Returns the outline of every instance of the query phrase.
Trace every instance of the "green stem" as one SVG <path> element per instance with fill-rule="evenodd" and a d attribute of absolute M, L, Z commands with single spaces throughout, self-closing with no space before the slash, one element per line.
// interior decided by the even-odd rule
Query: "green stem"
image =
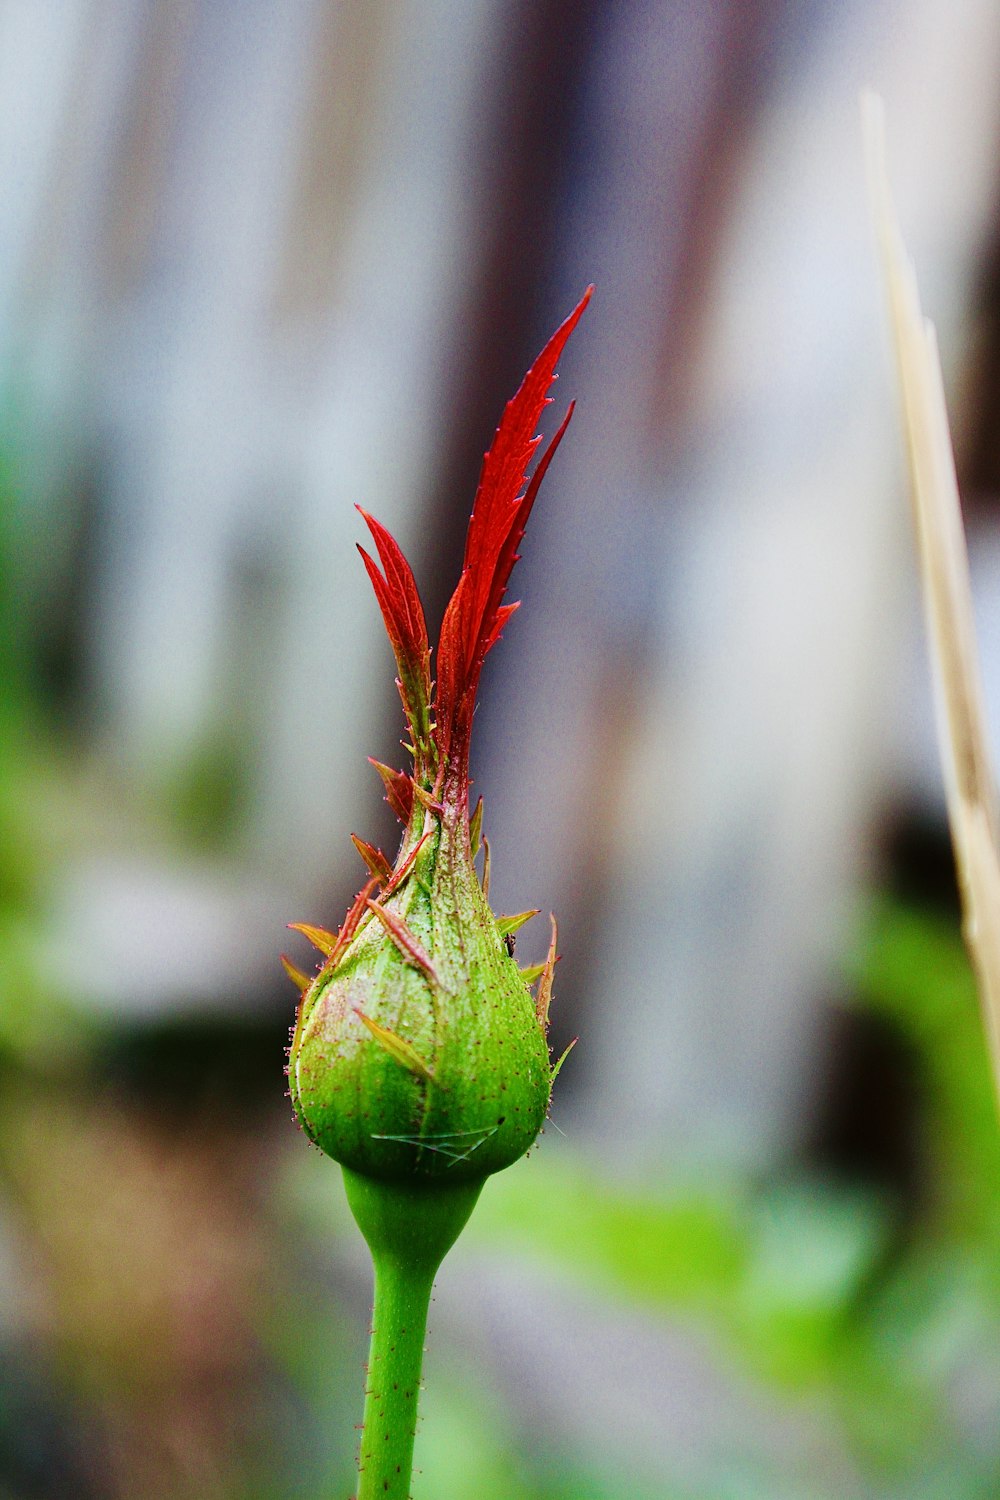
<path fill-rule="evenodd" d="M 360 1481 L 357 1500 L 406 1500 L 409 1492 L 425 1332 L 430 1297 L 436 1272 L 470 1215 L 481 1190 L 482 1180 L 441 1187 L 381 1181 L 343 1169 L 349 1205 L 371 1249 L 375 1274 L 371 1341 L 359 1462 Z"/>
<path fill-rule="evenodd" d="M 412 1462 L 425 1329 L 433 1278 L 387 1256 L 375 1260 L 375 1289 L 364 1418 L 359 1459 L 360 1482 L 357 1500 L 408 1496 Z"/>

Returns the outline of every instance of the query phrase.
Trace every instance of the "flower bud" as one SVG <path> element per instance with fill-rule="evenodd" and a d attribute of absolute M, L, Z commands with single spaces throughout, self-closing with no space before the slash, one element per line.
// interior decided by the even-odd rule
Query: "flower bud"
<path fill-rule="evenodd" d="M 439 814 L 427 810 L 428 827 L 407 877 L 384 904 L 375 908 L 338 965 L 318 981 L 289 1063 L 293 1098 L 306 1133 L 328 1154 L 361 1174 L 390 1178 L 417 1176 L 458 1180 L 497 1171 L 519 1158 L 533 1142 L 544 1121 L 551 1089 L 548 1049 L 533 998 L 483 896 L 462 826 L 450 828 Z"/>
<path fill-rule="evenodd" d="M 528 1150 L 545 1121 L 553 1075 L 546 1037 L 556 954 L 555 922 L 547 962 L 524 972 L 513 958 L 513 933 L 532 913 L 496 918 L 488 906 L 489 848 L 483 840 L 483 880 L 476 872 L 482 803 L 470 820 L 468 763 L 472 718 L 481 666 L 517 604 L 503 604 L 504 593 L 542 477 L 568 424 L 572 408 L 526 484 L 527 469 L 540 441 L 534 434 L 563 347 L 589 299 L 590 291 L 541 352 L 505 413 L 484 464 L 470 523 L 463 570 L 443 620 L 437 656 L 437 691 L 432 695 L 430 652 L 422 608 L 411 571 L 392 536 L 363 511 L 382 567 L 362 551 L 395 654 L 413 756 L 412 775 L 379 766 L 389 802 L 405 826 L 395 865 L 360 839 L 354 841 L 372 873 L 337 933 L 301 925 L 325 959 L 313 978 L 285 965 L 303 992 L 289 1057 L 290 1094 L 304 1131 L 321 1149 L 357 1174 L 387 1181 L 457 1182 L 482 1178 L 511 1164 Z"/>

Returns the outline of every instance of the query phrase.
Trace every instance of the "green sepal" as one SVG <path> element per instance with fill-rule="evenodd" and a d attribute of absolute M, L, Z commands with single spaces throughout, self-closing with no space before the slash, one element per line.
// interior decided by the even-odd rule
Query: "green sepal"
<path fill-rule="evenodd" d="M 538 914 L 539 909 L 536 908 L 512 915 L 501 915 L 496 918 L 497 927 L 501 935 L 514 934 L 531 919 Z"/>

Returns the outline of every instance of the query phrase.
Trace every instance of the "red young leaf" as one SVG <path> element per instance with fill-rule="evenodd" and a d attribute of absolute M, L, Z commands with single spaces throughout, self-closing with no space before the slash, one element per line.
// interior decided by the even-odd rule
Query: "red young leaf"
<path fill-rule="evenodd" d="M 514 609 L 502 602 L 521 539 L 542 478 L 572 415 L 572 406 L 523 492 L 528 468 L 542 439 L 535 432 L 563 349 L 594 290 L 589 287 L 579 304 L 549 340 L 505 410 L 493 442 L 485 457 L 468 531 L 463 570 L 442 623 L 437 666 L 436 737 L 440 760 L 449 761 L 460 790 L 464 790 L 465 770 L 475 693 L 483 661 Z"/>
<path fill-rule="evenodd" d="M 385 528 L 358 505 L 358 510 L 373 535 L 383 572 L 362 547 L 358 548 L 377 597 L 398 667 L 401 697 L 412 736 L 418 764 L 424 765 L 430 748 L 430 652 L 424 615 L 412 571 L 397 543 Z"/>
<path fill-rule="evenodd" d="M 404 823 L 411 820 L 415 794 L 425 801 L 424 787 L 434 780 L 432 807 L 467 808 L 468 755 L 476 691 L 483 661 L 518 605 L 502 602 L 519 546 L 542 480 L 573 414 L 572 403 L 529 481 L 528 470 L 542 439 L 535 433 L 563 349 L 592 295 L 591 286 L 533 363 L 517 393 L 505 409 L 491 447 L 485 455 L 468 530 L 462 573 L 443 617 L 438 648 L 435 723 L 431 723 L 430 656 L 425 619 L 411 569 L 390 532 L 358 506 L 375 542 L 381 569 L 363 548 L 358 547 L 379 603 L 398 666 L 400 694 L 412 736 L 414 778 L 372 761 L 386 785 L 387 800 Z"/>

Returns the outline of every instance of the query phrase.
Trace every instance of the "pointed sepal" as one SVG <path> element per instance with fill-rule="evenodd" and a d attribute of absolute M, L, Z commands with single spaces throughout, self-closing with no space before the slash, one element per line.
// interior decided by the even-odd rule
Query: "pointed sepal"
<path fill-rule="evenodd" d="M 442 804 L 428 791 L 415 781 L 411 781 L 412 796 L 426 809 L 439 816 L 443 813 Z"/>
<path fill-rule="evenodd" d="M 481 795 L 477 801 L 476 806 L 470 820 L 469 830 L 470 846 L 472 857 L 475 858 L 479 850 L 482 834 L 483 810 L 483 799 Z"/>
<path fill-rule="evenodd" d="M 512 915 L 503 915 L 496 918 L 498 929 L 503 936 L 516 933 L 521 927 L 538 914 L 539 909 L 535 908 Z"/>
<path fill-rule="evenodd" d="M 320 953 L 329 958 L 338 945 L 338 935 L 316 925 L 305 923 L 288 923 L 288 927 L 303 934 Z"/>
<path fill-rule="evenodd" d="M 324 969 L 328 970 L 334 967 L 359 930 L 363 923 L 369 919 L 368 902 L 378 886 L 378 880 L 373 876 L 361 889 L 348 911 L 337 935 L 336 941 Z"/>
<path fill-rule="evenodd" d="M 312 982 L 309 976 L 297 967 L 288 955 L 282 954 L 280 960 L 285 973 L 300 992 L 304 992 Z"/>
<path fill-rule="evenodd" d="M 407 961 L 423 971 L 433 983 L 439 984 L 437 972 L 432 960 L 404 920 L 391 910 L 370 900 L 367 904 L 370 911 L 381 922 L 389 936 L 401 954 Z"/>
<path fill-rule="evenodd" d="M 399 867 L 391 875 L 389 880 L 386 884 L 382 896 L 383 900 L 395 892 L 401 885 L 410 873 L 419 854 L 432 836 L 432 830 L 428 830 L 417 843 Z"/>
<path fill-rule="evenodd" d="M 433 1082 L 434 1074 L 410 1043 L 388 1028 L 373 1020 L 357 1007 L 353 1007 L 355 1013 L 383 1049 L 399 1064 L 415 1075 L 429 1082 Z"/>
<path fill-rule="evenodd" d="M 550 1083 L 554 1084 L 557 1077 L 566 1059 L 577 1043 L 579 1039 L 578 1037 L 572 1039 L 563 1052 L 553 1067 L 550 1076 Z"/>
<path fill-rule="evenodd" d="M 380 776 L 386 789 L 386 801 L 401 823 L 407 826 L 412 815 L 415 786 L 413 780 L 407 773 L 396 770 L 370 757 L 369 762 Z"/>
<path fill-rule="evenodd" d="M 550 945 L 540 978 L 536 1001 L 536 1013 L 541 1026 L 547 1030 L 553 987 L 554 972 L 558 957 L 557 952 L 558 932 L 556 919 L 550 915 L 552 932 Z"/>
<path fill-rule="evenodd" d="M 392 868 L 382 851 L 362 839 L 357 834 L 351 834 L 351 840 L 367 866 L 372 876 L 382 885 L 387 885 L 392 877 Z"/>

